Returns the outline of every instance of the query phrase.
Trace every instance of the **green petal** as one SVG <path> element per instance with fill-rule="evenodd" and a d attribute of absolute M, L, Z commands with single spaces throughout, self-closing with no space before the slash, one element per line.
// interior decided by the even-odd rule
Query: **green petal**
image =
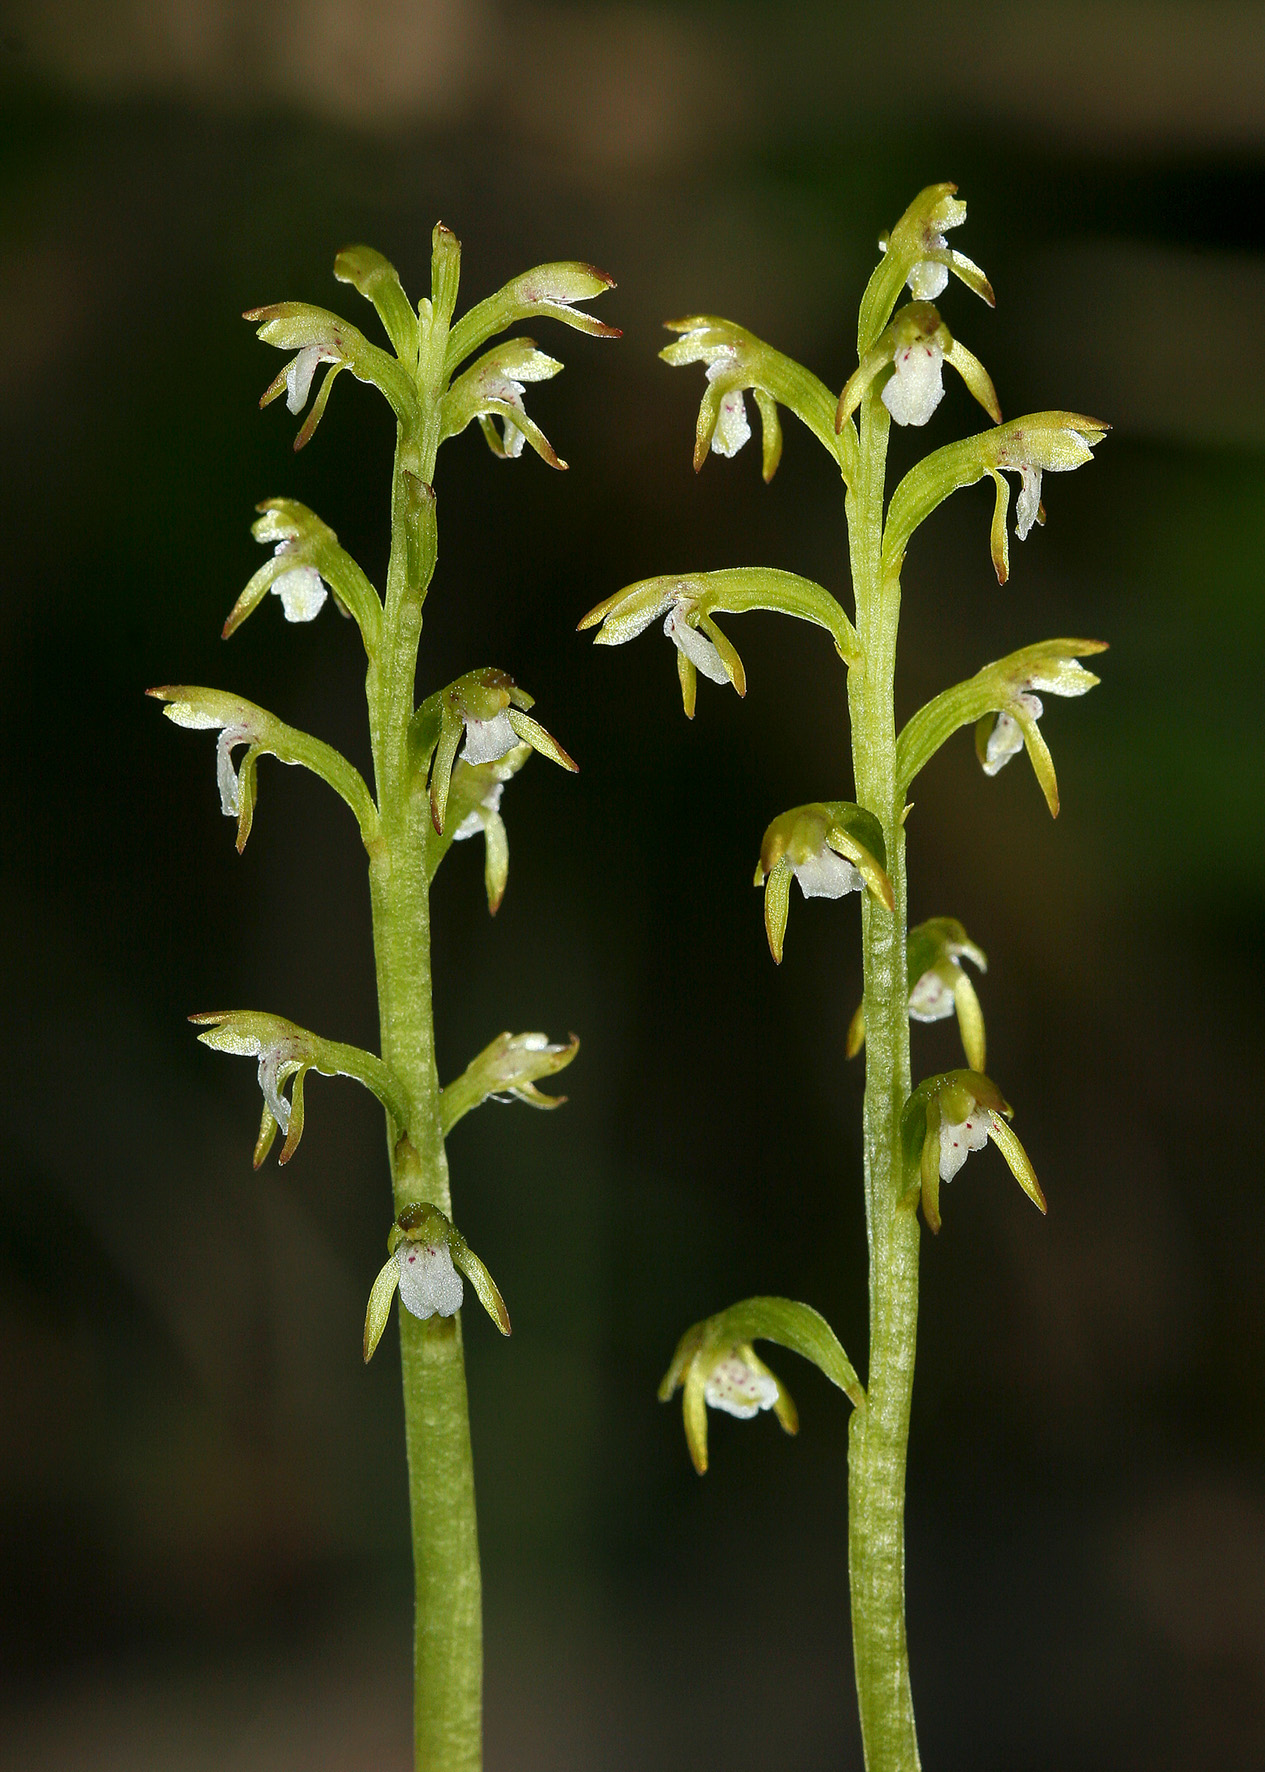
<path fill-rule="evenodd" d="M 389 1318 L 392 1301 L 399 1282 L 399 1268 L 393 1253 L 379 1272 L 370 1293 L 365 1321 L 363 1341 L 363 1357 L 366 1364 L 372 1358 Z"/>

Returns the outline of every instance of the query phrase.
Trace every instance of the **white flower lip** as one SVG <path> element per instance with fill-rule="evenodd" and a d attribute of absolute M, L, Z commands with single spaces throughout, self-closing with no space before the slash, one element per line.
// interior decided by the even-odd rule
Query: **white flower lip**
<path fill-rule="evenodd" d="M 881 397 L 894 421 L 903 426 L 920 426 L 928 422 L 943 397 L 944 391 L 942 376 L 943 352 L 937 344 L 920 342 L 899 349 L 894 356 L 894 374 L 882 388 Z"/>
<path fill-rule="evenodd" d="M 395 1257 L 400 1273 L 399 1290 L 402 1304 L 415 1316 L 425 1319 L 433 1315 L 451 1317 L 460 1309 L 463 1298 L 463 1284 L 454 1267 L 450 1250 L 446 1242 L 436 1239 L 432 1241 L 401 1240 L 396 1249 Z"/>
<path fill-rule="evenodd" d="M 939 975 L 935 969 L 930 969 L 917 980 L 910 994 L 908 1008 L 910 1016 L 917 1021 L 928 1023 L 947 1018 L 955 1012 L 955 1000 L 952 988 Z"/>
<path fill-rule="evenodd" d="M 852 863 L 825 844 L 821 852 L 791 866 L 804 898 L 818 897 L 837 899 L 862 888 L 862 877 Z"/>
<path fill-rule="evenodd" d="M 317 568 L 310 565 L 298 565 L 280 574 L 272 583 L 269 590 L 281 599 L 285 618 L 289 623 L 311 622 L 319 613 L 329 594 Z"/>
<path fill-rule="evenodd" d="M 712 452 L 731 459 L 751 437 L 751 429 L 746 410 L 744 394 L 741 388 L 730 389 L 722 398 L 719 413 L 710 444 Z M 704 352 L 704 359 L 707 363 L 706 378 L 710 383 L 724 374 L 737 354 L 730 348 L 722 348 L 713 352 Z"/>
<path fill-rule="evenodd" d="M 241 811 L 239 778 L 232 759 L 232 751 L 238 745 L 252 742 L 253 734 L 245 728 L 233 726 L 223 726 L 217 746 L 217 781 L 221 802 L 221 809 L 225 816 L 237 817 Z M 218 720 L 207 724 L 216 725 Z"/>
<path fill-rule="evenodd" d="M 663 631 L 681 653 L 692 662 L 700 673 L 711 681 L 721 684 L 729 683 L 729 676 L 714 643 L 686 621 L 686 611 L 690 606 L 688 600 L 682 599 L 674 603 L 665 618 Z"/>
<path fill-rule="evenodd" d="M 716 1364 L 705 1383 L 704 1394 L 706 1403 L 739 1419 L 750 1419 L 773 1406 L 778 1398 L 778 1384 L 769 1374 L 755 1372 L 734 1349 Z"/>
<path fill-rule="evenodd" d="M 1004 710 L 998 712 L 994 726 L 987 739 L 982 766 L 985 774 L 994 777 L 1006 763 L 1023 749 L 1024 741 L 1022 728 L 1012 712 Z M 1015 699 L 1035 721 L 1042 716 L 1043 706 L 1038 695 L 1022 690 Z"/>
<path fill-rule="evenodd" d="M 289 364 L 286 371 L 287 409 L 294 416 L 302 411 L 308 400 L 315 371 L 321 361 L 337 361 L 335 357 L 318 343 L 303 347 Z"/>
<path fill-rule="evenodd" d="M 465 720 L 465 738 L 462 756 L 467 763 L 477 765 L 495 762 L 518 745 L 519 740 L 509 720 L 508 713 L 503 710 L 491 719 L 483 721 L 467 716 Z"/>
<path fill-rule="evenodd" d="M 1024 540 L 1037 520 L 1040 504 L 1042 469 L 1023 463 L 1020 467 L 1021 487 L 1016 504 L 1016 533 L 1019 540 Z"/>
<path fill-rule="evenodd" d="M 964 1122 L 956 1123 L 941 1120 L 939 1171 L 942 1182 L 949 1182 L 958 1173 L 969 1153 L 982 1149 L 988 1140 L 990 1123 L 988 1113 L 978 1106 Z"/>
<path fill-rule="evenodd" d="M 915 300 L 934 302 L 946 289 L 949 279 L 948 267 L 935 260 L 919 260 L 913 267 L 908 278 L 908 285 Z M 926 242 L 930 250 L 944 251 L 948 247 L 943 234 L 932 234 Z"/>
<path fill-rule="evenodd" d="M 483 832 L 485 824 L 484 813 L 498 814 L 505 785 L 504 780 L 496 780 L 480 802 L 480 808 L 470 812 L 453 833 L 453 841 L 462 841 L 473 837 Z"/>

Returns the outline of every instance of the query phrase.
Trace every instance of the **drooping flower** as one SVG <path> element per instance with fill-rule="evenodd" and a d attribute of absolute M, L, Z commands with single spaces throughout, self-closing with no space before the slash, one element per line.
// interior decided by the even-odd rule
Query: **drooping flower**
<path fill-rule="evenodd" d="M 552 1043 L 543 1032 L 512 1033 L 504 1032 L 494 1040 L 466 1066 L 466 1070 L 440 1092 L 440 1124 L 445 1137 L 464 1115 L 487 1099 L 503 1102 L 515 1100 L 538 1109 L 555 1109 L 568 1099 L 562 1095 L 548 1095 L 535 1087 L 536 1081 L 555 1074 L 572 1062 L 579 1049 L 579 1039 L 573 1035 L 567 1043 Z"/>
<path fill-rule="evenodd" d="M 1025 540 L 1035 524 L 1044 524 L 1045 514 L 1041 496 L 1043 473 L 1071 471 L 1092 460 L 1092 447 L 1102 440 L 1108 427 L 1080 414 L 1052 413 L 1014 422 L 992 438 L 989 467 L 997 489 L 991 535 L 991 551 L 999 583 L 1004 584 L 1010 574 L 1006 520 L 1011 489 L 1002 474 L 1013 473 L 1019 477 L 1019 490 L 1015 510 L 1015 531 L 1019 540 Z"/>
<path fill-rule="evenodd" d="M 811 803 L 778 816 L 766 829 L 753 884 L 765 887 L 765 921 L 767 938 L 775 962 L 781 964 L 791 879 L 797 879 L 804 897 L 838 898 L 866 886 L 889 911 L 893 908 L 892 888 L 884 867 L 886 856 L 881 826 L 872 814 L 850 802 Z"/>
<path fill-rule="evenodd" d="M 967 257 L 948 247 L 944 234 L 966 221 L 966 204 L 956 197 L 956 185 L 944 183 L 927 187 L 917 195 L 888 235 L 880 237 L 879 246 L 884 256 L 871 277 L 863 296 L 859 318 L 859 344 L 863 353 L 885 325 L 906 281 L 916 301 L 934 301 L 946 288 L 950 271 L 992 307 L 996 301 L 990 284 L 982 270 Z"/>
<path fill-rule="evenodd" d="M 223 815 L 241 820 L 245 811 L 244 788 L 253 803 L 255 748 L 263 736 L 260 722 L 254 717 L 260 712 L 251 705 L 219 692 L 195 690 L 180 692 L 160 688 L 146 692 L 167 702 L 162 711 L 174 724 L 190 730 L 218 730 L 220 734 L 216 751 L 216 776 Z M 251 746 L 239 775 L 232 753 L 243 744 Z M 239 849 L 245 837 L 239 837 Z"/>
<path fill-rule="evenodd" d="M 514 339 L 494 347 L 454 381 L 441 403 L 441 442 L 461 432 L 476 418 L 494 455 L 517 460 L 527 442 L 552 467 L 565 469 L 567 465 L 557 455 L 542 432 L 526 414 L 524 398 L 526 384 L 550 379 L 561 371 L 563 364 L 536 349 L 531 339 Z M 502 421 L 499 434 L 493 420 Z"/>
<path fill-rule="evenodd" d="M 217 1051 L 258 1059 L 258 1081 L 265 1101 L 253 1165 L 258 1170 L 269 1152 L 279 1128 L 286 1136 L 279 1162 L 287 1163 L 298 1148 L 304 1125 L 304 1081 L 310 1069 L 326 1077 L 351 1076 L 377 1096 L 399 1129 L 407 1127 L 407 1098 L 393 1074 L 379 1057 L 356 1046 L 328 1040 L 279 1016 L 259 1011 L 229 1011 L 193 1014 L 188 1019 L 202 1030 L 199 1041 Z M 292 1077 L 294 1083 L 288 1098 L 283 1091 Z"/>
<path fill-rule="evenodd" d="M 977 993 L 960 960 L 967 958 L 981 971 L 988 969 L 984 952 L 970 940 L 959 920 L 950 917 L 932 918 L 908 931 L 906 948 L 909 1013 L 912 1019 L 925 1023 L 941 1020 L 956 1012 L 967 1061 L 977 1070 L 982 1070 L 986 1055 L 984 1021 Z M 864 1004 L 858 1005 L 846 1037 L 845 1056 L 852 1059 L 861 1049 L 865 1040 Z"/>
<path fill-rule="evenodd" d="M 508 761 L 522 742 L 573 773 L 579 766 L 527 711 L 535 702 L 508 674 L 492 666 L 464 674 L 443 690 L 427 698 L 414 716 L 409 740 L 416 768 L 423 780 L 429 775 L 432 822 L 437 833 L 443 833 L 449 792 L 458 749 L 462 746 L 462 761 L 473 768 L 505 762 L 511 775 L 516 767 Z"/>
<path fill-rule="evenodd" d="M 462 1275 L 469 1280 L 489 1316 L 504 1335 L 511 1334 L 510 1318 L 500 1294 L 488 1271 L 444 1213 L 428 1203 L 407 1206 L 394 1222 L 388 1237 L 388 1258 L 371 1288 L 362 1343 L 365 1363 L 371 1358 L 385 1328 L 393 1296 L 398 1288 L 402 1306 L 419 1319 L 454 1316 L 462 1306 L 464 1292 Z"/>
<path fill-rule="evenodd" d="M 851 665 L 860 657 L 855 630 L 835 598 L 819 584 L 780 569 L 742 568 L 701 573 L 660 575 L 625 587 L 590 610 L 576 626 L 582 631 L 601 624 L 594 643 L 615 646 L 634 638 L 662 616 L 664 632 L 675 646 L 684 710 L 693 719 L 699 671 L 715 682 L 731 682 L 740 695 L 746 695 L 745 669 L 735 647 L 714 621 L 715 614 L 768 610 L 789 614 L 823 628 L 832 635 L 838 655 Z"/>
<path fill-rule="evenodd" d="M 994 777 L 1015 754 L 1025 747 L 1052 815 L 1057 817 L 1059 802 L 1057 779 L 1051 754 L 1037 724 L 1045 711 L 1039 692 L 1068 698 L 1081 696 L 1101 682 L 1099 678 L 1080 664 L 1078 655 L 1090 655 L 1105 649 L 1105 643 L 1092 641 L 1053 641 L 1014 654 L 1014 664 L 1008 675 L 1004 704 L 976 724 L 976 752 L 985 774 Z"/>
<path fill-rule="evenodd" d="M 785 1298 L 761 1297 L 747 1299 L 691 1327 L 679 1342 L 657 1395 L 665 1402 L 682 1387 L 685 1434 L 693 1465 L 701 1476 L 708 1467 L 706 1408 L 711 1406 L 744 1421 L 772 1408 L 786 1433 L 798 1432 L 798 1416 L 789 1392 L 754 1352 L 755 1339 L 770 1339 L 810 1360 L 860 1408 L 866 1397 L 853 1367 L 825 1319 L 809 1306 Z"/>
<path fill-rule="evenodd" d="M 1046 1201 L 1024 1148 L 1007 1123 L 1013 1112 L 991 1080 L 976 1070 L 957 1070 L 927 1079 L 913 1091 L 902 1114 L 902 1142 L 910 1188 L 908 1197 L 921 1200 L 925 1220 L 933 1232 L 940 1230 L 939 1187 L 957 1175 L 970 1152 L 980 1150 L 990 1140 L 996 1144 L 1022 1189 L 1044 1214 Z"/>

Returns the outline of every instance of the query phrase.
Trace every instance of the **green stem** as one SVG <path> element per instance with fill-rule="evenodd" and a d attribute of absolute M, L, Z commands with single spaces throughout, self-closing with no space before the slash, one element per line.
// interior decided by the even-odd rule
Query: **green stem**
<path fill-rule="evenodd" d="M 424 840 L 430 805 L 410 775 L 407 736 L 413 709 L 422 606 L 437 559 L 436 507 L 432 485 L 438 436 L 434 359 L 442 366 L 447 320 L 425 326 L 418 375 L 422 414 L 418 435 L 399 427 L 392 495 L 392 541 L 381 650 L 370 654 L 367 684 L 382 838 L 369 860 L 382 1058 L 406 1090 L 408 1132 L 387 1117 L 395 1211 L 419 1201 L 452 1215 L 448 1168 L 441 1127 L 433 1026 L 429 901 Z M 400 1308 L 406 1443 L 415 1582 L 415 1772 L 479 1772 L 481 1765 L 482 1643 L 481 1584 L 467 1396 L 460 1318 L 419 1320 Z"/>
<path fill-rule="evenodd" d="M 857 799 L 882 823 L 896 910 L 891 914 L 864 893 L 863 935 L 866 1072 L 864 1107 L 865 1192 L 870 1269 L 870 1353 L 866 1406 L 853 1414 L 849 1445 L 849 1563 L 855 1673 L 867 1772 L 915 1772 L 920 1767 L 911 1696 L 904 1612 L 904 1519 L 905 1473 L 916 1337 L 919 1227 L 915 1214 L 899 1204 L 902 1193 L 900 1117 L 911 1087 L 905 943 L 907 922 L 903 798 L 897 779 L 894 677 L 900 598 L 899 579 L 882 573 L 882 523 L 888 416 L 873 392 L 862 405 L 859 473 L 847 501 L 851 565 L 863 662 L 848 675 Z"/>

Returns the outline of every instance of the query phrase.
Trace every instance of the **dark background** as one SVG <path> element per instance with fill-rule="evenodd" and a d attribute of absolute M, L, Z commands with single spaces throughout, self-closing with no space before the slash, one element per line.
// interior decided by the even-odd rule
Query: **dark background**
<path fill-rule="evenodd" d="M 876 238 L 925 182 L 952 177 L 971 204 L 957 243 L 993 277 L 996 315 L 952 284 L 944 315 L 992 370 L 1006 413 L 1069 406 L 1115 425 L 1092 468 L 1046 481 L 1047 527 L 1012 549 L 1013 580 L 999 591 L 987 555 L 991 488 L 959 494 L 916 539 L 906 573 L 900 712 L 1012 647 L 1063 633 L 1109 638 L 1100 691 L 1046 708 L 1065 809 L 1053 825 L 1023 759 L 989 782 L 960 734 L 917 783 L 911 830 L 911 914 L 958 914 L 986 951 L 990 1060 L 1051 1201 L 1042 1221 L 991 1153 L 971 1161 L 926 1242 L 909 1502 L 909 1634 L 925 1761 L 932 1772 L 1259 1766 L 1265 1759 L 1265 1412 L 1260 1204 L 1263 610 L 1265 13 L 1250 3 L 848 8 L 235 0 L 28 0 L 3 26 L 0 400 L 4 814 L 0 864 L 0 1538 L 0 1765 L 24 1772 L 403 1769 L 409 1761 L 409 1561 L 395 1338 L 362 1369 L 361 1316 L 390 1217 L 379 1114 L 351 1085 L 312 1080 L 305 1144 L 289 1169 L 249 1167 L 259 1103 L 252 1067 L 204 1051 L 183 1016 L 243 1004 L 376 1045 L 367 891 L 351 820 L 319 782 L 265 762 L 252 842 L 239 859 L 215 795 L 210 739 L 165 727 L 143 687 L 176 680 L 230 686 L 367 759 L 356 635 L 332 614 L 289 628 L 272 598 L 226 650 L 218 627 L 259 556 L 247 530 L 257 499 L 284 492 L 310 502 L 378 579 L 384 565 L 391 424 L 376 394 L 344 377 L 313 446 L 293 458 L 294 420 L 254 402 L 281 363 L 235 316 L 275 298 L 328 302 L 374 333 L 373 314 L 329 275 L 337 247 L 367 239 L 423 294 L 437 216 L 464 240 L 463 306 L 535 262 L 579 255 L 611 269 L 618 345 L 538 326 L 567 373 L 528 398 L 571 472 L 494 461 L 473 431 L 440 457 L 441 558 L 423 632 L 422 688 L 489 661 L 513 671 L 583 769 L 572 779 L 536 760 L 505 795 L 512 863 L 504 908 L 487 919 L 478 842 L 453 852 L 435 889 L 436 1021 L 445 1077 L 503 1027 L 583 1035 L 562 1114 L 487 1106 L 451 1139 L 456 1214 L 514 1312 L 511 1342 L 466 1312 L 487 1605 L 489 1769 L 858 1768 L 845 1591 L 845 1407 L 813 1370 L 776 1358 L 802 1409 L 800 1439 L 712 1417 L 713 1470 L 699 1483 L 655 1385 L 684 1326 L 749 1291 L 786 1292 L 820 1306 L 863 1367 L 865 1326 L 858 1069 L 841 1056 L 859 985 L 856 902 L 793 904 L 784 967 L 770 964 L 750 874 L 765 822 L 789 804 L 850 791 L 841 674 L 823 635 L 767 616 L 730 620 L 751 681 L 746 701 L 704 682 L 689 726 L 662 637 L 596 653 L 573 627 L 588 606 L 640 575 L 734 564 L 780 564 L 847 592 L 838 477 L 794 420 L 774 484 L 760 485 L 757 445 L 693 478 L 689 459 L 701 374 L 656 363 L 665 316 L 727 313 L 842 385 Z M 928 431 L 897 438 L 893 466 L 978 424 L 954 379 Z M 916 1072 L 960 1062 L 949 1024 L 914 1030 Z"/>

